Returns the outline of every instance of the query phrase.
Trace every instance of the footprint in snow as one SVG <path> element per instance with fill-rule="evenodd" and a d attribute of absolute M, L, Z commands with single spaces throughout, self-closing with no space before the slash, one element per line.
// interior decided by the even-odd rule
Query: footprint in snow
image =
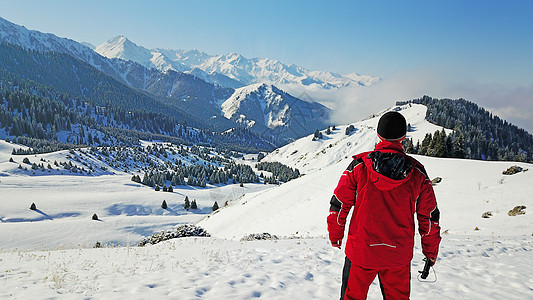
<path fill-rule="evenodd" d="M 261 297 L 261 293 L 259 291 L 255 291 L 252 293 L 252 296 L 253 298 L 257 298 Z"/>
<path fill-rule="evenodd" d="M 313 281 L 314 276 L 313 275 L 313 274 L 309 272 L 305 275 L 304 279 L 305 277 L 305 280 L 309 281 Z"/>

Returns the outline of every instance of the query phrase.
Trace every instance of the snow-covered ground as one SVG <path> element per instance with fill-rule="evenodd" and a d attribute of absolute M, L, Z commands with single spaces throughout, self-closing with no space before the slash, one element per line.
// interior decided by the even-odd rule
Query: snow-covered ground
<path fill-rule="evenodd" d="M 325 239 L 313 239 L 243 242 L 232 241 L 215 238 L 185 238 L 172 240 L 148 247 L 130 247 L 44 251 L 3 250 L 0 254 L 0 299 L 125 299 L 251 299 L 338 299 L 343 259 L 342 250 L 331 248 Z M 415 249 L 416 253 L 412 265 L 412 299 L 531 299 L 533 254 L 531 241 L 520 237 L 494 240 L 488 237 L 458 236 L 444 236 L 441 248 L 441 258 L 435 267 L 437 283 L 421 283 L 414 277 L 423 266 L 419 245 Z M 376 280 L 370 287 L 368 299 L 381 299 L 379 285 Z M 434 280 L 434 273 L 428 279 Z"/>
<path fill-rule="evenodd" d="M 353 124 L 358 129 L 349 136 L 344 135 L 344 126 L 321 141 L 311 141 L 311 135 L 283 148 L 264 159 L 278 155 L 280 162 L 303 169 L 306 175 L 279 186 L 256 184 L 232 185 L 202 189 L 175 189 L 173 194 L 154 191 L 131 181 L 129 175 L 120 172 L 88 176 L 56 175 L 27 176 L 9 162 L 11 145 L 0 141 L 0 299 L 56 298 L 79 299 L 157 298 L 180 299 L 338 299 L 344 252 L 331 247 L 327 239 L 326 221 L 331 194 L 341 174 L 355 153 L 372 149 L 376 141 L 374 128 L 377 118 Z M 434 268 L 437 278 L 435 284 L 416 280 L 417 271 L 423 269 L 420 242 L 416 240 L 411 283 L 413 299 L 533 299 L 533 197 L 533 165 L 524 163 L 475 161 L 454 159 L 441 159 L 416 156 L 425 166 L 431 178 L 441 177 L 443 181 L 434 186 L 439 204 L 443 237 L 438 261 Z M 213 236 L 208 238 L 181 238 L 143 247 L 119 247 L 91 248 L 96 241 L 136 244 L 142 236 L 183 223 L 198 223 Z M 409 134 L 422 136 L 436 129 L 422 119 L 414 120 L 424 108 L 414 106 L 401 109 L 416 130 Z M 246 234 L 263 232 L 277 235 L 282 239 L 245 242 L 239 240 Z M 199 202 L 199 214 L 181 209 L 184 195 Z M 530 170 L 513 175 L 501 175 L 512 164 Z M 375 281 L 369 290 L 369 299 L 381 299 L 379 285 Z M 229 199 L 228 206 L 208 215 L 214 199 L 220 204 Z M 506 213 L 516 206 L 526 206 L 524 215 L 510 216 Z M 164 212 L 159 206 L 164 198 L 173 210 Z M 90 220 L 93 213 L 97 213 L 101 221 Z M 491 218 L 481 218 L 484 212 L 492 212 Z M 33 201 L 39 211 L 28 210 Z M 297 149 L 299 154 L 289 155 Z M 248 156 L 246 162 L 253 164 Z"/>
<path fill-rule="evenodd" d="M 83 164 L 66 158 L 70 154 L 67 150 L 48 154 L 28 155 L 12 155 L 10 151 L 21 147 L 0 140 L 0 248 L 43 249 L 82 247 L 92 247 L 96 243 L 121 245 L 132 244 L 136 245 L 143 237 L 185 223 L 195 223 L 211 212 L 215 201 L 221 206 L 237 199 L 247 193 L 263 190 L 269 187 L 262 184 L 246 184 L 242 187 L 236 184 L 212 186 L 201 188 L 189 186 L 176 187 L 172 193 L 164 192 L 155 192 L 153 188 L 131 181 L 132 175 L 110 168 L 104 171 L 98 167 L 100 162 L 95 161 L 92 156 L 84 155 L 84 161 L 94 165 L 94 171 L 90 176 L 80 172 L 75 174 L 54 166 L 53 161 L 63 162 L 67 160 L 87 169 Z M 54 167 L 32 171 L 31 166 L 22 162 L 27 157 L 31 162 L 48 164 L 49 160 Z M 194 210 L 183 209 L 185 197 L 197 201 L 198 209 Z M 168 203 L 168 209 L 160 208 L 164 199 Z M 29 209 L 33 202 L 37 206 L 35 211 Z M 99 221 L 92 220 L 93 213 L 98 216 Z M 18 169 L 19 165 L 30 170 Z M 14 161 L 8 162 L 11 157 Z"/>

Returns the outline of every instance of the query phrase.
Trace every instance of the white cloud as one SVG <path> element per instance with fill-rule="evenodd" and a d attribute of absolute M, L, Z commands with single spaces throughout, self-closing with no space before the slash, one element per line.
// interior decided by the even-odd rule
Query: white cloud
<path fill-rule="evenodd" d="M 468 85 L 458 86 L 457 90 L 462 93 L 464 98 L 473 102 L 483 107 L 503 119 L 517 126 L 526 130 L 530 133 L 533 133 L 533 84 L 526 86 L 507 87 L 500 84 L 480 84 L 472 83 Z"/>
<path fill-rule="evenodd" d="M 526 129 L 529 133 L 533 133 L 533 83 L 528 86 L 515 86 L 511 87 L 498 83 L 481 83 L 475 80 L 465 78 L 459 74 L 441 73 L 425 70 L 413 70 L 402 73 L 398 73 L 369 87 L 346 88 L 337 90 L 326 90 L 309 88 L 305 91 L 311 100 L 319 102 L 333 109 L 332 124 L 346 124 L 355 122 L 394 105 L 396 101 L 416 99 L 426 95 L 439 99 L 443 98 L 456 99 L 461 98 L 473 102 L 505 120 L 521 128 Z M 297 97 L 302 95 L 302 90 L 284 85 L 283 89 Z"/>

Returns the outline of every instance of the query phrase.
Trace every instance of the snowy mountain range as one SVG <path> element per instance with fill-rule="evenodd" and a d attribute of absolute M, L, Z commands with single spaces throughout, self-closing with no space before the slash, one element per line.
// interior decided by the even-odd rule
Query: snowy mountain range
<path fill-rule="evenodd" d="M 243 71 L 251 68 L 250 62 L 237 55 L 229 55 L 223 60 L 198 51 L 150 50 L 137 46 L 121 35 L 99 46 L 93 52 L 91 44 L 82 44 L 72 40 L 58 37 L 52 34 L 29 30 L 0 18 L 0 42 L 19 46 L 26 50 L 45 52 L 63 53 L 87 63 L 98 70 L 133 89 L 147 92 L 152 95 L 155 101 L 178 109 L 205 122 L 205 127 L 223 131 L 235 126 L 241 126 L 252 129 L 255 133 L 270 137 L 277 143 L 285 143 L 327 126 L 330 110 L 321 104 L 302 101 L 270 85 L 268 93 L 254 93 L 261 85 L 256 84 L 234 92 L 234 87 L 244 87 L 243 81 L 250 82 L 260 80 Z M 274 61 L 262 60 L 260 64 L 269 65 L 267 74 L 274 81 L 275 73 L 279 71 L 279 77 L 283 75 L 287 66 L 279 64 L 274 68 Z M 242 104 L 247 105 L 251 101 L 242 101 L 247 93 L 253 93 L 254 101 L 259 101 L 261 109 L 252 111 L 249 107 L 238 107 Z M 81 81 L 76 87 L 82 95 L 85 90 L 100 89 L 93 86 L 87 87 L 88 81 Z M 35 74 L 33 81 L 42 78 L 42 74 Z M 77 73 L 81 71 L 80 67 L 73 67 Z M 260 72 L 253 66 L 254 72 Z M 87 77 L 79 74 L 78 78 Z"/>
<path fill-rule="evenodd" d="M 196 50 L 147 49 L 132 42 L 124 36 L 117 36 L 97 47 L 95 51 L 108 58 L 117 58 L 136 62 L 150 68 L 155 68 L 163 71 L 170 70 L 191 73 L 209 82 L 215 83 L 234 88 L 257 83 L 264 83 L 276 85 L 285 84 L 293 84 L 301 86 L 318 86 L 324 89 L 332 89 L 353 86 L 369 86 L 377 82 L 379 78 L 355 73 L 347 74 L 340 74 L 323 71 L 314 71 L 292 64 L 286 64 L 279 61 L 266 58 L 253 58 L 249 59 L 237 53 L 232 53 L 221 55 L 212 55 Z"/>

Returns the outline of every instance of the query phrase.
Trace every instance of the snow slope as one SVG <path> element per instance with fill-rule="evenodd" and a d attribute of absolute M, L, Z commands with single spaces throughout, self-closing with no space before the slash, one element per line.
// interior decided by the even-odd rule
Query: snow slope
<path fill-rule="evenodd" d="M 16 173 L 19 157 L 15 157 L 15 164 L 8 161 L 12 144 L 0 142 L 0 298 L 94 299 L 145 298 L 190 299 L 338 299 L 344 252 L 331 247 L 327 239 L 326 222 L 330 197 L 340 175 L 349 163 L 351 154 L 374 148 L 375 138 L 370 128 L 375 120 L 369 119 L 355 124 L 358 130 L 347 138 L 343 133 L 333 133 L 328 141 L 338 139 L 339 145 L 326 148 L 325 154 L 310 146 L 311 135 L 290 145 L 311 154 L 322 153 L 318 158 L 306 159 L 306 175 L 279 186 L 245 185 L 245 190 L 234 185 L 207 189 L 180 190 L 172 197 L 131 183 L 129 176 L 120 172 L 91 176 L 69 176 L 57 174 L 33 176 Z M 443 237 L 438 261 L 434 268 L 437 276 L 435 283 L 419 283 L 415 276 L 423 265 L 420 244 L 417 236 L 412 265 L 412 299 L 533 299 L 533 221 L 530 210 L 533 206 L 533 165 L 524 163 L 475 161 L 455 159 L 441 159 L 416 156 L 426 167 L 430 177 L 442 176 L 442 182 L 434 186 L 439 204 Z M 214 237 L 177 239 L 146 247 L 115 247 L 89 249 L 102 236 L 112 240 L 136 242 L 141 234 L 187 222 L 198 222 Z M 185 194 L 197 199 L 200 207 L 206 210 L 199 214 L 180 211 L 177 206 Z M 245 234 L 261 232 L 276 234 L 283 239 L 247 242 L 239 241 Z M 206 214 L 213 199 L 228 199 L 229 205 L 212 214 Z M 410 121 L 422 113 L 423 107 L 414 106 L 401 109 Z M 515 164 L 530 170 L 509 176 L 502 175 L 502 171 Z M 379 284 L 375 281 L 370 287 L 368 299 L 381 299 Z M 512 217 L 506 213 L 517 205 L 526 206 L 526 214 Z M 412 134 L 424 135 L 425 125 L 431 133 L 434 128 L 420 120 Z M 177 214 L 161 213 L 159 206 L 164 197 Z M 337 151 L 343 151 L 346 139 L 354 137 L 351 150 L 338 156 Z M 101 222 L 89 220 L 94 211 L 103 217 Z M 36 202 L 39 212 L 28 210 L 30 202 Z M 61 153 L 52 153 L 43 158 L 60 158 Z M 488 210 L 493 216 L 486 219 L 480 216 Z M 317 141 L 322 147 L 330 142 Z M 428 279 L 435 279 L 433 272 Z"/>
<path fill-rule="evenodd" d="M 508 216 L 507 212 L 519 205 L 533 208 L 533 200 L 529 195 L 533 194 L 533 172 L 529 171 L 510 176 L 502 175 L 502 171 L 515 164 L 527 169 L 533 170 L 533 164 L 502 162 L 489 162 L 454 159 L 442 159 L 414 156 L 424 164 L 431 178 L 441 177 L 443 181 L 434 187 L 441 212 L 441 227 L 451 235 L 500 236 L 531 236 L 533 232 L 533 219 L 528 214 L 515 217 Z M 282 236 L 324 237 L 327 233 L 324 221 L 328 214 L 329 202 L 334 188 L 345 168 L 349 165 L 350 157 L 272 189 L 246 195 L 229 208 L 223 209 L 198 224 L 215 236 L 238 240 L 245 235 L 251 233 L 266 232 Z M 493 217 L 486 219 L 481 218 L 482 214 L 491 210 Z M 481 230 L 475 231 L 476 226 Z"/>
<path fill-rule="evenodd" d="M 322 129 L 323 138 L 315 141 L 309 136 L 304 137 L 290 144 L 275 150 L 264 158 L 264 161 L 277 161 L 297 168 L 304 173 L 309 173 L 318 169 L 328 166 L 359 153 L 373 149 L 374 145 L 379 141 L 376 135 L 376 129 L 380 115 L 387 111 L 383 111 L 371 117 L 353 124 L 354 130 L 348 135 L 346 135 L 346 128 L 350 125 L 344 125 L 338 126 L 328 134 Z M 414 104 L 390 108 L 401 112 L 411 126 L 411 131 L 407 133 L 407 137 L 412 138 L 414 143 L 418 141 L 422 141 L 426 133 L 433 133 L 437 130 L 442 130 L 442 127 L 434 125 L 425 120 L 427 108 L 424 105 Z M 448 134 L 452 130 L 446 130 Z"/>

